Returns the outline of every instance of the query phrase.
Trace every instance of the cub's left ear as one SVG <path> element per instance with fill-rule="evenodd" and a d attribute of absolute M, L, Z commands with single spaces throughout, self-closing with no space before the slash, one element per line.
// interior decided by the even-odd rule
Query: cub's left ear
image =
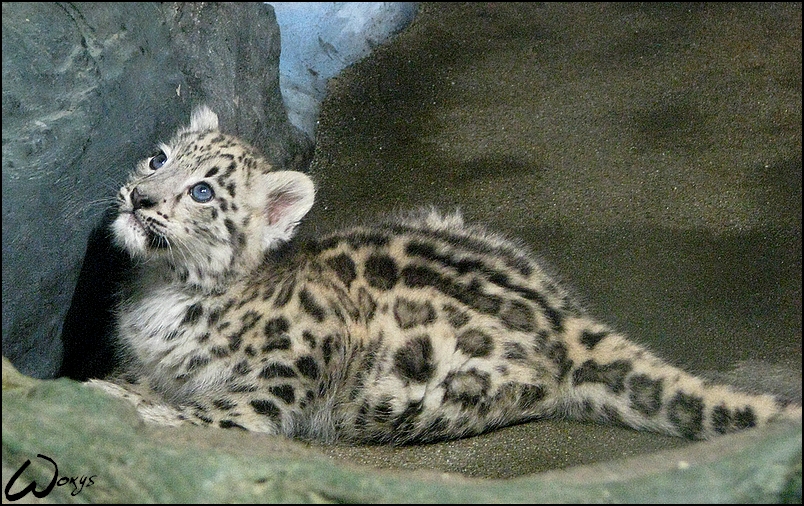
<path fill-rule="evenodd" d="M 264 225 L 263 230 L 263 249 L 271 249 L 280 243 L 291 239 L 300 220 L 308 213 L 314 202 L 315 190 L 312 180 L 305 174 L 294 171 L 278 171 L 268 173 L 263 175 L 265 187 L 268 190 L 263 208 Z"/>

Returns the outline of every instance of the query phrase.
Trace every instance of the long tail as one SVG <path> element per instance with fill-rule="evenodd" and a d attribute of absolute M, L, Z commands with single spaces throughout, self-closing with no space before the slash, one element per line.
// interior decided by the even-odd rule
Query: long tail
<path fill-rule="evenodd" d="M 588 319 L 567 320 L 567 358 L 572 365 L 562 384 L 560 411 L 568 417 L 616 422 L 638 429 L 645 429 L 692 439 L 701 439 L 763 425 L 778 419 L 801 420 L 802 412 L 800 405 L 789 404 L 771 395 L 754 395 L 741 392 L 732 387 L 714 384 L 685 372 L 662 361 L 640 346 L 600 325 L 590 326 Z"/>

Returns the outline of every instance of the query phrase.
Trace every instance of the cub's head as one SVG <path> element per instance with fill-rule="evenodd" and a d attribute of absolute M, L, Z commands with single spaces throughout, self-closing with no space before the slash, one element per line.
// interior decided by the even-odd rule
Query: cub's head
<path fill-rule="evenodd" d="M 119 214 L 112 226 L 115 241 L 135 258 L 166 261 L 177 279 L 200 287 L 213 288 L 225 280 L 254 268 L 262 260 L 264 253 L 291 238 L 299 221 L 310 209 L 314 200 L 314 185 L 307 175 L 293 171 L 274 171 L 271 165 L 249 145 L 219 131 L 217 115 L 204 105 L 193 111 L 189 127 L 181 128 L 169 143 L 160 145 L 157 153 L 141 162 L 118 194 Z"/>

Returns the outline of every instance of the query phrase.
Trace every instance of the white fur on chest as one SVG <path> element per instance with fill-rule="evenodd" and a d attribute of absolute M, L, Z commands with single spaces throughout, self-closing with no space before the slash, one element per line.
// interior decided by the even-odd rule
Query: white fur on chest
<path fill-rule="evenodd" d="M 125 304 L 121 309 L 119 324 L 120 337 L 124 340 L 142 364 L 150 368 L 155 366 L 166 368 L 178 366 L 197 346 L 195 338 L 182 323 L 189 307 L 202 299 L 201 295 L 193 295 L 170 286 L 150 290 L 147 294 L 141 294 Z"/>
<path fill-rule="evenodd" d="M 188 365 L 194 357 L 203 356 L 206 352 L 199 339 L 202 334 L 207 334 L 209 330 L 205 323 L 189 324 L 186 320 L 188 310 L 192 305 L 200 303 L 207 307 L 210 303 L 209 296 L 201 293 L 188 292 L 173 285 L 164 285 L 160 287 L 152 287 L 139 293 L 122 306 L 118 323 L 120 336 L 139 362 L 134 367 L 147 377 L 151 386 L 171 400 L 181 403 L 201 393 L 219 389 L 228 376 L 232 364 L 230 358 L 221 358 L 210 363 L 190 376 L 186 375 Z"/>

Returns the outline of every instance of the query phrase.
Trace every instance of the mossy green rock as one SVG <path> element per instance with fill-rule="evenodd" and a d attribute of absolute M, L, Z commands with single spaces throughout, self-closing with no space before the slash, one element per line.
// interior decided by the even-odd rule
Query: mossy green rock
<path fill-rule="evenodd" d="M 639 458 L 529 475 L 505 480 L 466 478 L 456 474 L 422 470 L 389 472 L 335 460 L 316 447 L 286 438 L 201 428 L 155 429 L 142 425 L 129 405 L 72 380 L 32 380 L 19 374 L 4 359 L 3 384 L 3 486 L 7 494 L 18 494 L 35 479 L 40 493 L 54 477 L 53 464 L 36 455 L 44 455 L 57 464 L 59 480 L 45 500 L 58 502 L 483 502 L 792 502 L 801 499 L 801 427 L 780 426 L 689 446 L 686 450 L 670 450 Z M 32 462 L 7 490 L 11 478 L 27 460 Z M 87 477 L 82 488 L 60 477 Z"/>

